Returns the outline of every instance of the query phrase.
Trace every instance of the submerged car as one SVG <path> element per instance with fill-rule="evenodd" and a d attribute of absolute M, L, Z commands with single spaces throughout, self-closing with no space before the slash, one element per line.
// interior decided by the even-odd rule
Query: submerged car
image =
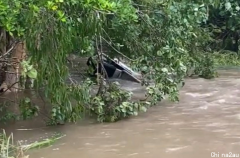
<path fill-rule="evenodd" d="M 112 59 L 105 54 L 102 55 L 103 59 L 101 64 L 99 61 L 98 65 L 94 63 L 94 61 L 92 57 L 88 58 L 87 65 L 92 67 L 94 71 L 91 75 L 95 75 L 98 72 L 106 71 L 107 77 L 110 78 L 114 78 L 131 81 L 134 82 L 141 83 L 141 74 L 133 71 L 132 69 L 125 64 L 120 61 L 117 59 Z M 104 67 L 104 69 L 101 68 Z"/>

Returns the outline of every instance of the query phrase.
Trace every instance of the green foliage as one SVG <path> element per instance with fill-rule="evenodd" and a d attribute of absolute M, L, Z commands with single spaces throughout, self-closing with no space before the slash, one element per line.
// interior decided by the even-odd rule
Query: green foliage
<path fill-rule="evenodd" d="M 17 103 L 13 105 L 9 104 L 11 103 L 6 101 L 5 102 L 0 104 L 0 115 L 1 113 L 0 122 L 3 123 L 7 123 L 8 121 L 23 120 L 32 119 L 33 117 L 38 115 L 39 110 L 38 106 L 34 105 L 31 101 L 30 98 L 27 97 L 25 98 L 20 99 L 19 104 L 18 102 L 20 113 L 18 114 L 15 113 L 10 110 L 11 109 L 10 106 L 17 106 Z"/>
<path fill-rule="evenodd" d="M 5 124 L 10 120 L 16 120 L 18 119 L 17 115 L 10 111 L 9 110 L 8 108 L 10 103 L 6 101 L 0 104 L 0 112 L 1 116 L 0 119 L 0 123 L 4 123 Z"/>
<path fill-rule="evenodd" d="M 207 79 L 211 79 L 217 76 L 216 70 L 214 66 L 214 60 L 211 55 L 205 54 L 204 54 L 202 58 L 201 56 L 196 60 L 198 60 L 197 64 L 195 66 L 194 73 L 199 75 L 199 77 L 202 77 Z"/>
<path fill-rule="evenodd" d="M 97 120 L 101 122 L 112 122 L 117 121 L 123 118 L 125 118 L 131 116 L 137 116 L 139 112 L 143 111 L 144 112 L 148 111 L 147 110 L 147 104 L 145 104 L 137 102 L 133 102 L 131 99 L 131 93 L 125 91 L 120 89 L 118 82 L 114 82 L 109 84 L 109 85 L 101 95 L 93 97 L 91 100 L 91 110 L 96 116 L 97 114 Z"/>
<path fill-rule="evenodd" d="M 33 116 L 37 116 L 39 111 L 39 110 L 38 106 L 32 104 L 30 98 L 26 98 L 28 97 L 25 98 L 21 100 L 20 101 L 19 105 L 20 109 L 21 117 L 23 120 L 30 119 L 34 118 L 33 117 Z"/>
<path fill-rule="evenodd" d="M 159 102 L 166 94 L 173 100 L 178 100 L 178 85 L 183 82 L 183 78 L 186 74 L 187 69 L 185 64 L 189 62 L 192 58 L 199 55 L 195 53 L 202 49 L 201 46 L 204 46 L 207 41 L 205 42 L 206 39 L 210 38 L 208 34 L 204 32 L 205 30 L 200 28 L 200 24 L 207 21 L 207 6 L 195 3 L 183 2 L 167 2 L 163 4 L 159 2 L 150 4 L 143 1 L 138 1 L 139 3 L 134 5 L 138 10 L 138 15 L 139 19 L 138 23 L 132 22 L 127 25 L 122 24 L 116 17 L 112 21 L 112 26 L 110 30 L 107 24 L 106 28 L 107 33 L 106 38 L 114 43 L 120 43 L 124 46 L 119 48 L 119 50 L 132 59 L 136 59 L 132 64 L 137 70 L 144 71 L 145 85 L 149 85 L 149 81 L 154 81 L 155 85 L 153 87 L 155 96 Z M 150 97 L 154 97 L 152 93 Z M 152 102 L 156 102 L 153 98 Z"/>
<path fill-rule="evenodd" d="M 22 1 L 18 0 L 6 0 L 0 2 L 0 26 L 15 37 L 26 41 L 29 54 L 32 60 L 22 62 L 23 70 L 23 77 L 27 76 L 36 80 L 35 85 L 35 89 L 45 88 L 45 95 L 49 100 L 52 106 L 51 117 L 51 124 L 56 124 L 60 122 L 74 122 L 81 118 L 81 114 L 89 110 L 96 115 L 99 121 L 115 121 L 132 115 L 136 115 L 141 111 L 145 111 L 150 106 L 155 105 L 166 96 L 174 101 L 179 101 L 178 97 L 179 85 L 183 83 L 184 78 L 188 69 L 194 68 L 196 74 L 202 77 L 209 78 L 215 77 L 214 59 L 206 51 L 211 52 L 213 48 L 207 45 L 213 41 L 214 33 L 209 32 L 218 29 L 224 25 L 223 23 L 219 24 L 214 23 L 215 14 L 220 13 L 216 16 L 228 17 L 220 21 L 228 22 L 224 29 L 229 29 L 236 33 L 238 29 L 239 17 L 239 5 L 238 1 L 217 1 L 207 0 L 202 3 L 198 1 L 164 1 L 156 0 L 152 1 L 140 0 L 124 0 L 120 1 L 114 0 L 93 0 L 81 1 L 71 0 L 67 1 L 61 0 Z M 92 56 L 96 51 L 100 57 L 103 47 L 111 54 L 115 56 L 121 55 L 131 59 L 131 65 L 137 70 L 143 72 L 144 78 L 143 86 L 147 88 L 147 92 L 146 96 L 148 101 L 135 102 L 131 101 L 131 95 L 127 92 L 120 90 L 116 84 L 112 84 L 105 86 L 100 83 L 105 89 L 99 95 L 94 96 L 90 93 L 93 83 L 87 80 L 78 85 L 74 83 L 67 85 L 65 81 L 69 76 L 68 68 L 66 65 L 66 56 L 74 50 L 78 50 L 78 57 L 88 56 Z M 25 105 L 20 107 L 26 108 L 24 114 L 24 118 L 28 118 L 36 113 L 38 110 L 32 106 L 31 102 L 24 100 Z"/>
<path fill-rule="evenodd" d="M 223 0 L 216 4 L 218 5 L 210 5 L 209 8 L 209 16 L 208 25 L 205 25 L 208 27 L 209 31 L 212 35 L 213 40 L 211 43 L 211 48 L 213 48 L 219 50 L 224 49 L 239 52 L 239 48 L 238 47 L 239 43 L 240 21 L 240 11 L 239 13 L 240 7 L 240 2 L 236 0 Z"/>
<path fill-rule="evenodd" d="M 36 142 L 26 145 L 21 145 L 20 142 L 17 142 L 16 144 L 16 140 L 13 139 L 13 134 L 11 134 L 8 136 L 5 131 L 6 130 L 4 130 L 0 132 L 0 157 L 3 158 L 28 158 L 29 156 L 30 155 L 25 155 L 26 151 L 31 149 L 44 147 L 52 145 L 57 140 L 62 138 L 63 136 L 64 135 L 57 134 L 55 135 L 51 138 L 45 139 L 47 140 L 37 141 Z"/>
<path fill-rule="evenodd" d="M 19 149 L 17 145 L 16 147 L 13 142 L 13 135 L 7 136 L 7 135 L 3 129 L 3 132 L 0 133 L 0 156 L 4 158 L 13 158 L 15 157 L 15 155 L 23 156 L 20 150 Z M 19 153 L 18 151 L 19 151 L 20 151 Z M 14 157 L 13 156 L 14 154 Z"/>
<path fill-rule="evenodd" d="M 30 62 L 31 58 L 26 61 L 22 61 L 21 64 L 23 71 L 21 73 L 23 74 L 21 74 L 24 78 L 28 77 L 32 79 L 36 79 L 37 77 L 37 70 L 32 66 L 34 65 L 30 65 Z"/>
<path fill-rule="evenodd" d="M 67 86 L 65 92 L 67 92 L 64 97 L 65 98 L 64 102 L 59 96 L 61 95 L 51 95 L 52 100 L 53 101 L 51 102 L 56 104 L 52 107 L 51 116 L 52 117 L 49 123 L 50 124 L 56 124 L 69 121 L 70 122 L 74 122 L 81 118 L 81 113 L 86 112 L 85 110 L 89 104 L 91 97 L 92 82 L 88 79 L 83 82 L 82 83 L 81 85 L 73 84 Z M 64 90 L 60 89 L 60 93 Z M 72 105 L 72 103 L 73 102 L 76 104 Z M 55 103 L 55 99 L 57 102 Z"/>
<path fill-rule="evenodd" d="M 3 0 L 5 1 L 0 1 L 0 26 L 4 28 L 6 31 L 10 33 L 10 35 L 15 35 L 19 36 L 23 35 L 24 29 L 20 24 L 19 26 L 19 19 L 18 21 L 19 15 L 22 9 L 22 5 L 21 1 L 17 0 Z"/>
<path fill-rule="evenodd" d="M 216 52 L 212 54 L 214 61 L 216 67 L 223 66 L 240 66 L 240 60 L 239 55 L 234 52 Z"/>

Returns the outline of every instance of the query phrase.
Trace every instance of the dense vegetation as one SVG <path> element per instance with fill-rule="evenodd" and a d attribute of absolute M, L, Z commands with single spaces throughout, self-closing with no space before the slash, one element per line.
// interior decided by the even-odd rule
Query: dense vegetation
<path fill-rule="evenodd" d="M 156 0 L 86 0 L 82 1 L 72 0 L 35 1 L 27 0 L 5 0 L 0 2 L 0 42 L 1 50 L 0 54 L 1 68 L 7 70 L 12 70 L 17 73 L 21 70 L 21 85 L 30 78 L 34 79 L 33 89 L 38 92 L 43 90 L 49 106 L 51 106 L 51 124 L 70 121 L 74 122 L 81 118 L 83 113 L 88 112 L 97 117 L 98 121 L 115 121 L 128 116 L 136 115 L 159 102 L 167 95 L 172 101 L 178 101 L 179 86 L 189 74 L 190 69 L 194 69 L 194 75 L 210 79 L 216 76 L 216 63 L 221 65 L 225 63 L 238 65 L 240 14 L 240 1 L 234 0 L 206 0 L 202 1 L 178 0 L 170 0 L 166 1 Z M 132 101 L 131 94 L 120 89 L 117 83 L 110 83 L 104 84 L 102 77 L 98 79 L 99 90 L 96 96 L 90 93 L 95 83 L 88 79 L 80 84 L 72 83 L 66 84 L 66 80 L 69 76 L 66 57 L 73 52 L 77 52 L 78 57 L 91 56 L 97 52 L 100 61 L 103 50 L 112 56 L 123 56 L 128 59 L 136 70 L 144 72 L 144 80 L 143 85 L 147 90 L 146 98 L 138 101 Z M 37 107 L 33 105 L 28 98 L 23 98 L 20 103 L 23 119 L 30 118 L 39 112 Z M 12 47 L 18 44 L 22 40 L 27 57 L 22 60 L 18 60 L 15 64 L 21 62 L 19 67 L 13 66 L 14 51 Z M 7 90 L 16 82 L 9 82 L 8 74 L 6 73 L 3 81 L 7 84 Z M 148 82 L 154 81 L 153 85 Z M 18 75 L 13 76 L 18 79 Z M 226 50 L 234 52 L 226 52 Z"/>

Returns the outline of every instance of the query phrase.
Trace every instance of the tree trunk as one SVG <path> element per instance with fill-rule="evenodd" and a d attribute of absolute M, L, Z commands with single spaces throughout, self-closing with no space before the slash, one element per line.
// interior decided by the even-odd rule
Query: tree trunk
<path fill-rule="evenodd" d="M 7 90 L 13 92 L 17 92 L 19 89 L 19 77 L 21 73 L 21 67 L 20 63 L 25 59 L 26 55 L 26 44 L 23 42 L 15 42 L 14 40 L 4 29 L 0 28 L 0 86 L 1 84 L 0 89 L 1 90 L 5 92 Z"/>
<path fill-rule="evenodd" d="M 23 42 L 19 42 L 12 46 L 14 47 L 12 51 L 10 61 L 11 59 L 11 64 L 8 66 L 6 74 L 6 78 L 5 81 L 9 90 L 13 92 L 17 92 L 18 91 L 20 87 L 19 84 L 20 86 L 19 80 L 20 82 L 21 69 L 22 71 L 20 63 L 25 59 L 26 55 L 26 44 Z"/>
<path fill-rule="evenodd" d="M 1 86 L 5 79 L 5 71 L 6 69 L 5 70 L 5 65 L 3 61 L 3 56 L 6 52 L 6 46 L 7 48 L 6 39 L 6 31 L 0 27 L 0 84 Z M 0 88 L 1 91 L 2 87 L 2 85 Z"/>
<path fill-rule="evenodd" d="M 238 53 L 239 51 L 239 35 L 238 31 L 235 31 L 234 34 L 234 44 L 233 48 L 234 46 L 234 51 Z"/>

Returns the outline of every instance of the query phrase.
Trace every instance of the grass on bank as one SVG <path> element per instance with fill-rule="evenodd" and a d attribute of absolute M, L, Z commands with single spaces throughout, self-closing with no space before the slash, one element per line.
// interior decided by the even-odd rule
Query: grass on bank
<path fill-rule="evenodd" d="M 46 147 L 51 145 L 57 140 L 63 137 L 63 135 L 59 135 L 59 134 L 56 135 L 51 138 L 47 139 L 37 142 L 32 143 L 28 145 L 21 145 L 21 143 L 19 142 L 15 143 L 13 138 L 13 134 L 10 134 L 8 137 L 5 131 L 4 132 L 4 129 L 2 133 L 0 133 L 0 158 L 29 158 L 29 155 L 25 155 L 25 152 L 31 149 L 41 148 Z"/>
<path fill-rule="evenodd" d="M 240 55 L 235 52 L 225 51 L 221 53 L 217 52 L 213 53 L 212 56 L 213 59 L 216 67 L 229 66 L 240 66 Z"/>

